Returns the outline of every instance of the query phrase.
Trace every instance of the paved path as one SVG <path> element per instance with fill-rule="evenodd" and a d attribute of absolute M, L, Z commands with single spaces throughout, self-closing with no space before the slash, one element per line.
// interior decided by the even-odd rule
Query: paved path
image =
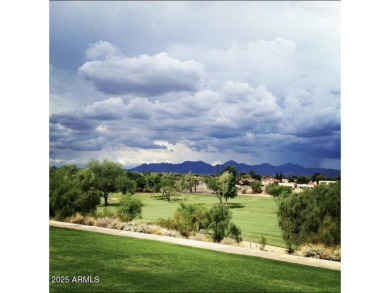
<path fill-rule="evenodd" d="M 124 236 L 136 238 L 154 240 L 199 248 L 229 253 L 258 257 L 299 264 L 330 269 L 337 270 L 341 270 L 341 263 L 339 262 L 303 257 L 265 251 L 257 250 L 249 248 L 240 247 L 207 242 L 193 240 L 173 237 L 150 234 L 119 230 L 99 227 L 91 226 L 69 223 L 53 221 L 49 220 L 50 226 L 88 231 L 114 235 Z"/>

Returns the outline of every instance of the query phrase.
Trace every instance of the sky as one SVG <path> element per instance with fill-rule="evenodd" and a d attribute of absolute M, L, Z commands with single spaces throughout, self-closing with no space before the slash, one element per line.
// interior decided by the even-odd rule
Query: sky
<path fill-rule="evenodd" d="M 310 167 L 340 169 L 341 114 L 340 59 L 340 2 L 279 1 L 275 2 L 262 1 L 192 2 L 125 2 L 52 2 L 50 4 L 50 111 L 50 165 L 58 166 L 73 163 L 83 167 L 92 159 L 102 160 L 106 158 L 120 163 L 129 168 L 145 163 L 196 161 L 201 160 L 211 164 L 223 163 L 229 160 L 250 164 L 268 163 L 274 165 L 289 163 Z"/>

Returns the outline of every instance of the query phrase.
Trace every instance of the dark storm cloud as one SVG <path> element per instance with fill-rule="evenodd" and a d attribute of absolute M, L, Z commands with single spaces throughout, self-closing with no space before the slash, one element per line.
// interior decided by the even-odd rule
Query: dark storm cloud
<path fill-rule="evenodd" d="M 65 127 L 70 129 L 73 130 L 78 130 L 82 131 L 94 129 L 97 125 L 98 124 L 96 121 L 88 119 L 88 118 L 83 116 L 78 113 L 66 113 L 62 114 L 53 114 L 50 118 L 50 123 L 58 123 Z"/>
<path fill-rule="evenodd" d="M 281 163 L 290 162 L 316 166 L 324 159 L 338 160 L 340 156 L 340 91 L 339 12 L 337 3 L 275 2 L 246 2 L 51 2 L 50 29 L 50 113 L 50 157 L 53 162 L 84 161 L 92 157 L 98 158 L 109 157 L 124 163 L 202 159 L 213 162 L 227 158 L 250 163 L 256 162 Z"/>

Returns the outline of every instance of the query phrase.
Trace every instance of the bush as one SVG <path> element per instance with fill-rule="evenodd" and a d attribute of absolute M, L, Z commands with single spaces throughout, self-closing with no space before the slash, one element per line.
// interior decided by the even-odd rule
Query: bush
<path fill-rule="evenodd" d="M 238 243 L 242 242 L 241 229 L 236 225 L 232 223 L 230 224 L 229 225 L 229 236 L 235 240 Z"/>
<path fill-rule="evenodd" d="M 233 245 L 237 242 L 233 239 L 228 237 L 225 237 L 221 242 L 221 244 L 229 245 Z"/>
<path fill-rule="evenodd" d="M 78 212 L 73 215 L 64 219 L 65 222 L 68 222 L 78 224 L 84 224 L 84 216 L 83 216 L 79 213 Z"/>
<path fill-rule="evenodd" d="M 96 219 L 92 217 L 88 216 L 84 218 L 84 223 L 85 225 L 94 226 L 96 225 Z"/>
<path fill-rule="evenodd" d="M 176 228 L 176 223 L 174 219 L 170 218 L 165 218 L 167 219 L 161 218 L 159 218 L 157 222 L 158 225 L 162 227 L 166 228 L 170 230 L 175 230 Z"/>
<path fill-rule="evenodd" d="M 276 183 L 270 183 L 272 184 L 268 184 L 265 189 L 267 193 L 273 196 L 274 198 L 283 196 L 282 195 L 282 194 L 285 195 L 292 194 L 292 188 L 287 186 L 280 186 Z"/>
<path fill-rule="evenodd" d="M 300 246 L 297 252 L 298 255 L 308 257 L 319 259 L 331 260 L 336 261 L 341 261 L 341 252 L 339 247 L 338 246 L 334 247 L 328 247 L 322 244 L 312 244 L 311 243 Z"/>
<path fill-rule="evenodd" d="M 260 193 L 262 192 L 261 185 L 262 187 L 261 181 L 255 181 L 250 184 L 250 185 L 253 191 L 253 193 Z"/>
<path fill-rule="evenodd" d="M 135 232 L 142 233 L 149 233 L 150 235 L 149 226 L 149 225 L 145 223 L 141 222 L 140 223 L 130 222 L 124 222 L 126 223 L 121 223 L 119 227 L 120 230 Z"/>
<path fill-rule="evenodd" d="M 337 261 L 341 261 L 341 252 L 340 250 L 337 250 L 333 251 L 331 255 L 330 260 Z"/>
<path fill-rule="evenodd" d="M 221 204 L 217 204 L 212 207 L 206 214 L 207 221 L 208 227 L 212 229 L 212 238 L 214 242 L 221 242 L 224 237 L 226 236 L 230 219 L 231 219 L 232 215 L 227 206 Z"/>
<path fill-rule="evenodd" d="M 205 213 L 206 215 L 205 209 L 203 206 L 180 203 L 179 207 L 176 211 L 173 218 L 159 219 L 158 224 L 163 227 L 173 230 L 177 230 L 183 236 L 187 238 L 191 235 L 192 232 L 197 231 L 205 227 L 206 218 Z"/>
<path fill-rule="evenodd" d="M 196 235 L 190 237 L 190 239 L 200 241 L 206 241 L 206 242 L 210 241 L 209 236 L 201 232 L 197 232 L 199 233 L 196 233 Z"/>
<path fill-rule="evenodd" d="M 137 199 L 125 199 L 123 202 L 122 206 L 118 209 L 117 214 L 118 217 L 123 221 L 131 221 L 136 218 L 142 218 L 142 204 L 141 200 Z"/>
<path fill-rule="evenodd" d="M 121 222 L 116 219 L 113 219 L 107 226 L 107 228 L 114 229 L 118 229 L 121 223 Z"/>
<path fill-rule="evenodd" d="M 260 249 L 263 250 L 264 250 L 265 246 L 267 243 L 267 239 L 262 233 L 259 241 L 260 245 Z"/>
<path fill-rule="evenodd" d="M 96 226 L 99 227 L 107 228 L 110 223 L 115 220 L 115 219 L 107 217 L 102 217 L 104 218 L 98 218 L 96 221 Z"/>
<path fill-rule="evenodd" d="M 192 231 L 198 231 L 205 227 L 205 210 L 203 206 L 180 203 L 180 205 L 176 212 L 175 211 L 174 219 L 176 223 L 176 229 L 180 232 L 182 236 L 188 237 Z"/>

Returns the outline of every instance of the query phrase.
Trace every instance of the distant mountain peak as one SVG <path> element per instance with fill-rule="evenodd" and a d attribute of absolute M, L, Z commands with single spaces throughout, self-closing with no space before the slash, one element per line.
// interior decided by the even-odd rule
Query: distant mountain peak
<path fill-rule="evenodd" d="M 340 170 L 317 168 L 306 168 L 296 164 L 288 163 L 278 166 L 274 166 L 267 163 L 263 163 L 259 165 L 249 165 L 242 163 L 238 163 L 232 160 L 229 160 L 223 164 L 211 165 L 202 161 L 187 161 L 178 164 L 170 163 L 160 163 L 144 164 L 128 170 L 134 171 L 143 172 L 151 171 L 154 172 L 168 172 L 187 173 L 191 171 L 196 174 L 215 174 L 219 171 L 222 171 L 223 167 L 229 165 L 233 165 L 237 167 L 237 173 L 245 172 L 248 173 L 252 170 L 257 174 L 263 175 L 274 176 L 277 172 L 282 173 L 286 176 L 294 175 L 298 176 L 302 175 L 311 176 L 315 173 L 320 173 L 328 177 L 340 176 L 341 174 Z"/>

